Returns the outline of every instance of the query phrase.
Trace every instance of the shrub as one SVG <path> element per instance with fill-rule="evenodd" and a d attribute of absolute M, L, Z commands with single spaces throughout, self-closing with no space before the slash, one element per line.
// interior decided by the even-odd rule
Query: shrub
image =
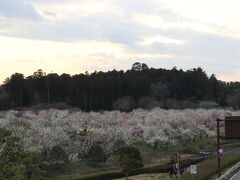
<path fill-rule="evenodd" d="M 106 151 L 105 152 L 101 144 L 95 143 L 97 144 L 93 144 L 89 150 L 87 156 L 87 160 L 88 160 L 95 163 L 105 162 L 108 159 L 109 155 Z"/>
<path fill-rule="evenodd" d="M 135 169 L 143 167 L 143 161 L 139 149 L 133 146 L 124 146 L 120 148 L 118 153 L 119 159 L 119 163 L 122 168 L 123 171 L 126 175 L 126 179 L 128 178 L 128 174 L 131 170 L 135 170 Z"/>
<path fill-rule="evenodd" d="M 28 151 L 24 151 L 19 138 L 13 135 L 11 131 L 4 129 L 0 128 L 0 177 L 3 179 L 27 179 L 35 178 L 35 179 L 41 176 L 42 176 L 43 172 L 40 167 L 42 162 L 41 159 L 40 155 L 36 152 Z"/>

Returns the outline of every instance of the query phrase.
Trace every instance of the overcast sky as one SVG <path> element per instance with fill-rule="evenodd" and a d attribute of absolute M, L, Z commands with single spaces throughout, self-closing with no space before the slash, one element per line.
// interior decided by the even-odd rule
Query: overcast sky
<path fill-rule="evenodd" d="M 15 72 L 20 72 L 26 76 L 31 74 L 38 69 L 42 69 L 46 72 L 77 74 L 87 71 L 101 71 L 129 69 L 134 62 L 138 61 L 146 63 L 151 67 L 158 68 L 171 68 L 175 66 L 184 70 L 196 67 L 202 67 L 209 75 L 214 74 L 222 80 L 231 81 L 240 80 L 240 0 L 234 0 L 0 0 L 0 82 Z"/>

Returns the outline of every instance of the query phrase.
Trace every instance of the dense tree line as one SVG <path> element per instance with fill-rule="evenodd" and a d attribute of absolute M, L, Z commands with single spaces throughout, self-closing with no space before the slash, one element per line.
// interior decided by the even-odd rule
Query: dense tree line
<path fill-rule="evenodd" d="M 227 83 L 217 80 L 214 75 L 208 76 L 200 67 L 185 71 L 174 68 L 170 70 L 150 68 L 145 64 L 134 63 L 131 70 L 121 71 L 95 72 L 91 74 L 87 73 L 74 75 L 65 74 L 59 75 L 55 73 L 46 74 L 41 70 L 35 71 L 32 75 L 25 78 L 23 74 L 17 73 L 6 79 L 0 90 L 0 108 L 4 109 L 20 107 L 29 107 L 34 105 L 45 104 L 52 105 L 58 103 L 59 106 L 66 104 L 70 106 L 77 107 L 85 111 L 91 111 L 119 109 L 125 111 L 129 111 L 136 107 L 147 108 L 151 108 L 157 106 L 164 108 L 176 108 L 193 107 L 200 100 L 214 100 L 222 106 L 230 106 L 234 108 L 239 108 L 240 92 L 240 83 Z"/>

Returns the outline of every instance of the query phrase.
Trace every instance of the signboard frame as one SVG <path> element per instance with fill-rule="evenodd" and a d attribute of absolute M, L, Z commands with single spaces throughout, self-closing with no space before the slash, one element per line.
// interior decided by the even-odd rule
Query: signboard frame
<path fill-rule="evenodd" d="M 196 175 L 197 173 L 197 165 L 191 165 L 190 167 L 190 171 L 192 175 Z"/>
<path fill-rule="evenodd" d="M 225 121 L 225 137 L 221 137 L 224 139 L 229 140 L 235 140 L 240 139 L 240 116 L 227 116 L 224 118 L 226 119 L 221 121 Z"/>
<path fill-rule="evenodd" d="M 222 119 L 217 118 L 217 145 L 218 163 L 218 177 L 222 176 L 221 175 L 221 158 L 222 154 L 220 152 L 221 148 L 220 143 L 220 139 L 233 140 L 239 140 L 240 138 L 240 116 L 226 116 L 224 120 Z M 223 121 L 225 122 L 225 136 L 220 136 L 220 122 Z"/>

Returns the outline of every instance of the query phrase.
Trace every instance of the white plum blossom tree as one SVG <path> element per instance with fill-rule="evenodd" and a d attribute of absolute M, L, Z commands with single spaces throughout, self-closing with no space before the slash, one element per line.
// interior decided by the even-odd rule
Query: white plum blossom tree
<path fill-rule="evenodd" d="M 240 111 L 215 110 L 205 110 L 201 109 L 193 110 L 188 109 L 184 110 L 164 110 L 159 108 L 155 108 L 150 111 L 138 109 L 128 113 L 119 111 L 91 112 L 87 113 L 76 109 L 66 110 L 53 110 L 55 109 L 36 111 L 12 111 L 14 110 L 0 112 L 0 127 L 4 127 L 12 131 L 21 138 L 23 144 L 26 149 L 36 150 L 46 154 L 55 146 L 61 146 L 66 152 L 70 159 L 74 156 L 78 156 L 80 160 L 84 159 L 92 145 L 99 144 L 106 157 L 112 153 L 116 152 L 118 148 L 124 144 L 128 144 L 143 143 L 148 144 L 156 148 L 168 149 L 172 145 L 177 144 L 181 144 L 185 146 L 199 138 L 215 135 L 216 118 L 223 118 L 227 115 L 240 115 Z"/>

